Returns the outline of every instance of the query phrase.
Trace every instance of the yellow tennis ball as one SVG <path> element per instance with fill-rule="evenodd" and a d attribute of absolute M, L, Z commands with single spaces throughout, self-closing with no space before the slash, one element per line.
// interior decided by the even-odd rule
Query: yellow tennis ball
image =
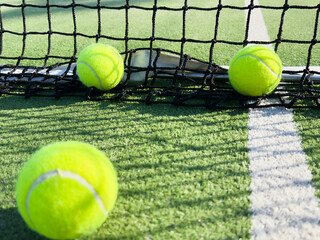
<path fill-rule="evenodd" d="M 111 46 L 97 43 L 98 44 L 93 44 L 87 47 L 80 52 L 77 62 L 77 73 L 79 77 L 81 82 L 88 87 L 94 87 L 101 90 L 109 90 L 117 86 L 121 80 L 123 76 L 124 72 L 124 64 L 123 59 L 119 53 L 118 50 Z"/>
<path fill-rule="evenodd" d="M 68 142 L 59 142 L 48 145 L 41 148 L 33 154 L 29 161 L 26 162 L 21 171 L 18 178 L 16 188 L 16 195 L 18 210 L 29 227 L 40 234 L 52 239 L 72 239 L 80 236 L 89 234 L 96 230 L 106 219 L 109 213 L 113 208 L 116 201 L 118 189 L 117 176 L 116 172 L 108 158 L 101 151 L 89 144 L 73 141 Z"/>
<path fill-rule="evenodd" d="M 260 96 L 264 95 L 269 94 L 277 87 L 281 79 L 282 69 L 282 63 L 279 57 L 274 50 L 264 46 L 254 45 L 256 46 L 248 46 L 239 51 L 230 61 L 230 67 L 228 73 L 231 84 L 236 91 L 243 95 L 250 96 Z"/>

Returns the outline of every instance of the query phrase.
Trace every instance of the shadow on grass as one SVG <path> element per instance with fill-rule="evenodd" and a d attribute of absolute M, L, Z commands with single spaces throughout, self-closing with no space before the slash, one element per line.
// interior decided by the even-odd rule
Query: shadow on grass
<path fill-rule="evenodd" d="M 43 237 L 29 229 L 18 212 L 17 208 L 10 208 L 8 209 L 0 209 L 0 239 L 3 240 L 15 240 L 20 239 L 29 240 L 43 240 L 47 239 Z"/>
<path fill-rule="evenodd" d="M 216 235 L 216 239 L 249 238 L 250 220 L 248 189 L 249 176 L 247 150 L 245 146 L 246 136 L 246 111 L 213 111 L 202 108 L 177 107 L 170 105 L 148 105 L 141 103 L 92 102 L 69 98 L 59 100 L 43 98 L 3 97 L 0 101 L 0 109 L 3 120 L 4 128 L 0 130 L 0 147 L 7 155 L 1 163 L 3 171 L 10 175 L 19 168 L 25 160 L 19 158 L 29 156 L 37 146 L 54 141 L 72 139 L 93 143 L 108 154 L 118 170 L 119 182 L 119 197 L 115 208 L 111 213 L 105 225 L 99 229 L 98 233 L 83 239 L 139 239 L 156 237 L 166 239 L 174 232 L 176 238 L 189 239 L 199 239 L 203 232 L 205 238 Z M 28 229 L 14 207 L 7 210 L 0 210 L 0 239 L 42 239 L 37 235 Z M 0 182 L 3 183 L 5 177 L 0 176 Z"/>
<path fill-rule="evenodd" d="M 303 149 L 307 156 L 308 164 L 312 173 L 312 184 L 316 189 L 316 195 L 319 199 L 320 195 L 320 157 L 319 159 L 320 153 L 320 127 L 319 129 L 320 122 L 319 118 L 320 114 L 320 109 L 315 109 L 311 110 L 294 110 L 294 117 L 295 121 L 298 125 L 299 133 L 302 139 L 302 145 Z"/>
<path fill-rule="evenodd" d="M 47 107 L 52 106 L 62 106 L 60 107 L 66 106 L 80 102 L 82 102 L 85 100 L 82 98 L 66 98 L 56 99 L 53 97 L 33 97 L 26 99 L 25 97 L 21 96 L 3 96 L 5 97 L 0 97 L 0 110 L 8 110 L 29 109 L 34 109 Z"/>
<path fill-rule="evenodd" d="M 120 103 L 113 101 L 112 104 L 118 103 L 121 107 L 121 111 L 126 111 L 135 110 L 142 114 L 150 114 L 154 116 L 184 116 L 203 115 L 201 114 L 216 112 L 227 113 L 227 115 L 236 117 L 248 112 L 248 109 L 228 110 L 216 110 L 208 109 L 204 107 L 200 107 L 176 106 L 172 104 L 164 103 L 157 103 L 147 104 L 143 102 L 128 102 L 124 101 Z M 100 101 L 100 109 L 108 108 L 108 105 L 110 105 L 110 101 Z"/>

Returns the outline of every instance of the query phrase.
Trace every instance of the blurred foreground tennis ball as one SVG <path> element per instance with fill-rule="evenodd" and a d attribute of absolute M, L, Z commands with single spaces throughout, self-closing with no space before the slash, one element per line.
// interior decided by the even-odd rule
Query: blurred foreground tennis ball
<path fill-rule="evenodd" d="M 119 53 L 118 50 L 109 45 L 107 45 L 96 43 L 98 44 L 93 44 L 87 47 L 80 52 L 77 62 L 77 72 L 81 82 L 88 87 L 94 87 L 101 90 L 109 90 L 117 86 L 121 80 L 123 76 L 124 72 L 124 64 L 123 59 Z"/>
<path fill-rule="evenodd" d="M 248 46 L 239 51 L 235 56 L 231 59 L 230 66 L 228 73 L 230 81 L 234 89 L 238 92 L 243 95 L 250 96 L 259 96 L 271 93 L 278 85 L 281 79 L 282 69 L 282 65 L 281 61 L 279 57 L 274 50 L 264 46 L 254 45 L 256 46 Z"/>
<path fill-rule="evenodd" d="M 23 218 L 30 228 L 42 235 L 52 239 L 72 239 L 80 236 L 89 234 L 96 230 L 106 219 L 108 214 L 113 208 L 116 201 L 118 189 L 117 176 L 116 172 L 108 158 L 100 151 L 94 147 L 85 143 L 72 141 L 68 142 L 59 142 L 47 145 L 41 148 L 33 154 L 29 161 L 24 165 L 18 177 L 16 189 L 16 194 L 18 209 Z"/>

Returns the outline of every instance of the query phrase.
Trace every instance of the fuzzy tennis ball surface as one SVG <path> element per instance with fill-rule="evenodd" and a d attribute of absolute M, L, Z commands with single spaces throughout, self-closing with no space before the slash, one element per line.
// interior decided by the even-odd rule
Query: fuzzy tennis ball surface
<path fill-rule="evenodd" d="M 254 45 L 256 46 L 248 46 L 239 51 L 230 61 L 230 67 L 228 73 L 231 84 L 236 91 L 243 95 L 250 96 L 260 96 L 264 95 L 269 94 L 277 87 L 281 79 L 282 69 L 282 63 L 279 57 L 274 50 L 264 46 Z"/>
<path fill-rule="evenodd" d="M 77 62 L 77 72 L 81 82 L 88 87 L 94 87 L 101 90 L 109 90 L 117 86 L 121 80 L 123 76 L 124 72 L 124 64 L 123 59 L 119 53 L 118 50 L 111 46 L 98 43 L 97 44 L 93 44 L 83 49 L 80 53 Z"/>
<path fill-rule="evenodd" d="M 93 146 L 86 143 L 72 141 L 68 142 L 59 142 L 47 145 L 41 148 L 33 154 L 29 161 L 26 162 L 21 171 L 18 178 L 16 188 L 16 195 L 18 210 L 29 227 L 40 234 L 52 239 L 70 239 L 89 234 L 96 230 L 106 219 L 108 214 L 113 208 L 115 204 L 118 190 L 117 175 L 113 165 L 103 153 Z"/>

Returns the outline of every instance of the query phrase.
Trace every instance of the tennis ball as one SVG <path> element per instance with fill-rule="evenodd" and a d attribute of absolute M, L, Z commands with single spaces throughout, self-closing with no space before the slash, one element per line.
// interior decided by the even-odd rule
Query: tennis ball
<path fill-rule="evenodd" d="M 264 46 L 255 45 L 253 46 L 248 46 L 239 51 L 230 61 L 230 67 L 228 73 L 231 84 L 236 91 L 243 95 L 250 96 L 260 96 L 264 95 L 269 94 L 277 87 L 281 79 L 282 69 L 282 65 L 281 61 L 279 57 L 274 50 Z"/>
<path fill-rule="evenodd" d="M 29 227 L 40 234 L 52 239 L 70 239 L 89 234 L 96 230 L 106 219 L 108 214 L 114 207 L 118 192 L 117 175 L 113 166 L 106 156 L 100 151 L 94 147 L 88 144 L 74 141 L 68 142 L 59 142 L 47 145 L 36 151 L 23 167 L 19 175 L 16 186 L 16 195 L 18 210 Z"/>
<path fill-rule="evenodd" d="M 88 87 L 94 87 L 101 90 L 109 90 L 117 86 L 121 80 L 123 76 L 124 72 L 124 64 L 123 59 L 117 50 L 111 46 L 97 43 L 98 44 L 93 44 L 83 49 L 80 53 L 77 62 L 77 72 L 81 82 Z"/>

